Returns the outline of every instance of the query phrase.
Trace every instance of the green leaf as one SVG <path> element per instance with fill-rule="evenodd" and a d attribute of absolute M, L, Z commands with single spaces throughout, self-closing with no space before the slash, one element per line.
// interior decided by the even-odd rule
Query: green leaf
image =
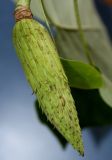
<path fill-rule="evenodd" d="M 43 0 L 46 11 L 47 14 L 52 23 L 56 26 L 58 26 L 62 28 L 72 29 L 76 29 L 78 28 L 76 18 L 74 12 L 74 1 L 72 0 L 66 1 L 66 3 L 65 4 L 65 0 L 48 0 L 50 1 Z M 84 28 L 90 28 L 99 27 L 99 22 L 97 16 L 97 14 L 92 14 L 95 13 L 95 9 L 93 4 L 93 0 L 85 0 L 85 3 L 86 5 L 83 4 L 83 0 L 78 0 L 80 15 L 83 29 Z M 91 17 L 90 17 L 86 15 L 91 15 Z M 63 12 L 62 10 L 63 7 Z"/>
<path fill-rule="evenodd" d="M 103 88 L 102 86 L 99 90 L 99 91 L 102 98 L 105 102 L 106 103 L 111 107 L 112 107 L 112 81 L 111 81 L 105 76 L 103 76 L 104 82 Z"/>
<path fill-rule="evenodd" d="M 104 76 L 105 75 L 111 82 L 112 80 L 112 61 L 111 63 L 112 55 L 112 48 L 109 40 L 107 36 L 104 31 L 105 30 L 99 29 L 101 30 L 88 30 L 84 31 L 85 36 L 88 43 L 88 47 L 90 51 L 92 59 L 94 62 L 96 67 L 98 67 Z M 80 41 L 79 32 L 74 30 L 69 31 L 64 29 L 58 29 L 57 32 L 56 39 L 56 43 L 60 56 L 66 59 L 71 59 L 76 61 L 80 61 L 85 63 L 89 63 L 89 62 L 86 56 L 83 51 L 83 47 Z"/>
<path fill-rule="evenodd" d="M 65 4 L 65 0 L 47 0 L 49 1 L 43 0 L 44 5 L 46 10 L 46 12 L 48 16 L 54 25 L 59 26 L 62 28 L 72 29 L 76 29 L 78 28 L 75 15 L 74 13 L 74 9 L 73 0 L 67 0 Z M 98 17 L 95 11 L 94 5 L 93 4 L 93 0 L 85 0 L 85 6 L 83 0 L 78 0 L 79 4 L 80 15 L 81 17 L 82 27 L 87 29 L 88 28 L 99 28 L 100 24 L 99 25 Z M 43 20 L 44 20 L 43 11 L 42 13 L 41 7 L 40 0 L 32 0 L 31 3 L 31 9 L 33 13 L 33 15 Z M 91 15 L 90 17 L 87 15 Z M 12 0 L 15 1 L 17 0 Z M 63 7 L 63 11 L 62 9 Z"/>
<path fill-rule="evenodd" d="M 61 58 L 61 61 L 65 70 L 67 76 L 69 81 L 69 85 L 72 87 L 84 89 L 94 89 L 99 88 L 101 87 L 103 83 L 101 74 L 93 67 L 92 66 L 81 62 L 70 60 L 65 59 Z"/>

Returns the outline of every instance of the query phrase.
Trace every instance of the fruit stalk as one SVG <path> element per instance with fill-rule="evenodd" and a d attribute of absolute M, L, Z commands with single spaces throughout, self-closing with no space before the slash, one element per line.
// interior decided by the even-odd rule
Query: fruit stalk
<path fill-rule="evenodd" d="M 19 7 L 20 9 L 22 5 L 23 6 L 27 8 L 30 8 L 30 4 L 31 0 L 17 0 L 16 5 L 16 9 L 15 10 L 19 9 Z"/>

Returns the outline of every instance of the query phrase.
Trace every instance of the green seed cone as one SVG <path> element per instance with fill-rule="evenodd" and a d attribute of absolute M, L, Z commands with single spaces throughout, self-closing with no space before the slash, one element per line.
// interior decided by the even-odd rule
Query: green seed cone
<path fill-rule="evenodd" d="M 66 139 L 70 143 L 71 143 L 76 150 L 82 155 L 84 154 L 81 132 L 77 115 L 77 112 L 74 103 L 74 101 L 71 94 L 67 78 L 65 74 L 58 55 L 52 40 L 47 31 L 44 27 L 34 20 L 32 19 L 22 19 L 21 21 L 17 22 L 13 30 L 13 39 L 17 54 L 23 67 L 26 76 L 28 81 L 37 97 L 40 105 L 43 111 L 46 115 L 49 120 Z"/>

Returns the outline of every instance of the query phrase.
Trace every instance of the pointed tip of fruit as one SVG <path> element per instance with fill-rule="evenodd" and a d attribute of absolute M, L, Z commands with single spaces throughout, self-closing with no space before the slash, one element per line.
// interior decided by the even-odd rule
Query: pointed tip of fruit
<path fill-rule="evenodd" d="M 82 141 L 81 144 L 77 145 L 79 146 L 73 147 L 76 149 L 80 156 L 84 157 L 84 147 Z"/>
<path fill-rule="evenodd" d="M 84 157 L 84 151 L 83 154 L 80 156 Z"/>
<path fill-rule="evenodd" d="M 80 156 L 84 157 L 84 149 L 82 150 L 77 151 L 79 152 Z"/>
<path fill-rule="evenodd" d="M 84 156 L 84 149 L 83 151 L 79 151 L 80 154 L 83 158 Z"/>

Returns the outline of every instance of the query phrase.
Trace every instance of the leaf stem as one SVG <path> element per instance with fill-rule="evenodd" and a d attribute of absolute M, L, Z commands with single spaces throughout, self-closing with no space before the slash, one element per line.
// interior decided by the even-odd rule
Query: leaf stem
<path fill-rule="evenodd" d="M 23 6 L 29 9 L 30 7 L 31 0 L 17 0 L 16 5 L 16 9 L 15 10 L 19 9 L 22 5 Z"/>
<path fill-rule="evenodd" d="M 89 47 L 87 42 L 85 38 L 85 35 L 84 35 L 81 23 L 80 14 L 79 13 L 78 0 L 74 0 L 74 9 L 77 23 L 79 30 L 80 38 L 84 49 L 84 53 L 85 53 L 88 59 L 90 64 L 94 66 L 94 63 L 92 59 L 90 54 L 91 54 L 89 50 Z"/>
<path fill-rule="evenodd" d="M 41 9 L 42 9 L 45 20 L 46 23 L 49 31 L 52 39 L 55 45 L 55 41 L 53 35 L 51 31 L 51 28 L 47 18 L 47 14 L 44 4 L 43 0 L 40 0 L 41 4 Z"/>

